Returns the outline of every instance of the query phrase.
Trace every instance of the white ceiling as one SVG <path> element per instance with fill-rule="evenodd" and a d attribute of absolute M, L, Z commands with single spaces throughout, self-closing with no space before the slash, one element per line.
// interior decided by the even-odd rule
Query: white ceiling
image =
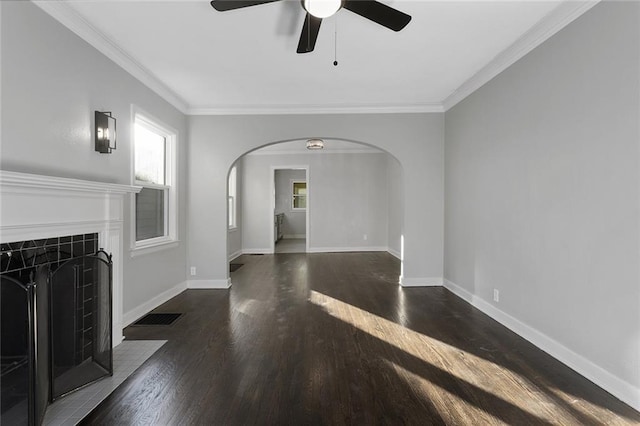
<path fill-rule="evenodd" d="M 226 12 L 216 12 L 206 0 L 163 1 L 159 0 L 111 0 L 63 1 L 36 3 L 127 69 L 182 110 L 189 113 L 212 113 L 388 111 L 417 111 L 440 110 L 471 81 L 485 71 L 496 74 L 546 38 L 550 27 L 554 32 L 578 14 L 581 2 L 575 2 L 571 8 L 563 1 L 382 1 L 411 15 L 413 19 L 403 31 L 396 33 L 345 10 L 323 21 L 315 52 L 300 55 L 295 52 L 304 15 L 299 0 L 290 0 Z M 333 67 L 336 24 L 338 67 Z M 495 67 L 497 58 L 504 63 Z"/>

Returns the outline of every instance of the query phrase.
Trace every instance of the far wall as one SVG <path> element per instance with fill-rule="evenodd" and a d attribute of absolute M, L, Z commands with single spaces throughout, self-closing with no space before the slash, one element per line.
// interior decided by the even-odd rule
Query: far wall
<path fill-rule="evenodd" d="M 388 154 L 382 153 L 364 154 L 329 154 L 319 153 L 275 155 L 248 155 L 243 160 L 243 250 L 251 252 L 270 252 L 272 217 L 270 194 L 271 173 L 274 167 L 299 166 L 308 166 L 309 246 L 309 251 L 374 250 L 388 250 L 388 204 L 389 185 L 387 173 Z M 401 191 L 399 186 L 392 191 Z M 287 178 L 286 187 L 291 184 Z"/>
<path fill-rule="evenodd" d="M 285 169 L 283 170 L 275 170 L 275 214 L 284 213 L 283 230 L 284 238 L 305 238 L 306 230 L 306 212 L 303 210 L 292 210 L 292 181 L 306 181 L 306 170 L 299 170 Z"/>

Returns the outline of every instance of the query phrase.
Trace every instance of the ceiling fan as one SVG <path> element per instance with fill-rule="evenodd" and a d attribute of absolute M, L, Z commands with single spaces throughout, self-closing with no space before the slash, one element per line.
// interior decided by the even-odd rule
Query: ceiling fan
<path fill-rule="evenodd" d="M 397 32 L 403 29 L 411 21 L 411 16 L 377 1 L 373 0 L 301 0 L 302 7 L 307 12 L 296 53 L 308 53 L 314 50 L 322 19 L 330 17 L 343 8 Z M 211 4 L 216 11 L 227 11 L 284 0 L 211 0 Z"/>

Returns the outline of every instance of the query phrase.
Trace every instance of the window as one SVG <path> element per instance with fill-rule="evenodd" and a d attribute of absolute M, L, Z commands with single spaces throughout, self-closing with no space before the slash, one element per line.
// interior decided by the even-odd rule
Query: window
<path fill-rule="evenodd" d="M 302 181 L 292 181 L 292 210 L 302 210 L 306 209 L 307 203 L 307 187 L 306 182 Z"/>
<path fill-rule="evenodd" d="M 142 190 L 135 196 L 134 210 L 135 214 L 135 240 L 132 244 L 133 248 L 142 248 L 160 245 L 175 241 L 176 237 L 176 221 L 175 182 L 173 178 L 176 134 L 160 125 L 136 113 L 134 121 L 134 179 L 136 185 L 142 186 Z"/>
<path fill-rule="evenodd" d="M 231 170 L 229 175 L 228 182 L 228 229 L 235 229 L 237 226 L 237 205 L 236 201 L 237 193 L 237 172 L 235 165 Z"/>

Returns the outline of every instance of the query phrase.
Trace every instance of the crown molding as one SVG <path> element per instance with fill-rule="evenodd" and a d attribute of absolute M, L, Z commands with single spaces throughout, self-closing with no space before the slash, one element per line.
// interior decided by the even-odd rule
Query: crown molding
<path fill-rule="evenodd" d="M 298 105 L 255 105 L 241 106 L 199 107 L 189 108 L 187 115 L 286 115 L 305 114 L 309 115 L 314 114 L 364 114 L 387 113 L 441 113 L 445 111 L 444 106 L 440 103 L 417 103 L 413 104 L 345 104 L 323 105 L 300 104 Z"/>
<path fill-rule="evenodd" d="M 432 113 L 445 112 L 441 103 L 387 104 L 350 104 L 316 105 L 307 104 L 293 105 L 261 105 L 209 106 L 193 107 L 167 86 L 148 69 L 143 66 L 127 53 L 108 37 L 91 24 L 63 0 L 30 0 L 36 5 L 114 62 L 183 113 L 189 115 L 270 115 L 293 114 L 340 114 L 393 113 Z"/>
<path fill-rule="evenodd" d="M 105 35 L 87 21 L 70 6 L 61 0 L 30 0 L 37 6 L 110 59 L 184 114 L 188 113 L 188 105 L 183 99 L 170 89 L 150 71 L 135 60 Z"/>
<path fill-rule="evenodd" d="M 507 68 L 523 57 L 552 36 L 600 2 L 600 0 L 566 0 L 519 38 L 511 45 L 500 53 L 490 62 L 467 80 L 443 101 L 444 111 L 448 110 L 477 90 Z"/>
<path fill-rule="evenodd" d="M 256 115 L 345 114 L 408 113 L 443 113 L 467 97 L 542 43 L 597 4 L 601 0 L 566 0 L 512 44 L 460 86 L 441 103 L 377 104 L 349 104 L 315 105 L 310 104 L 288 105 L 277 104 L 271 105 L 199 106 L 191 106 L 150 71 L 139 63 L 62 0 L 30 0 L 36 5 L 125 70 L 184 114 L 191 115 Z"/>

